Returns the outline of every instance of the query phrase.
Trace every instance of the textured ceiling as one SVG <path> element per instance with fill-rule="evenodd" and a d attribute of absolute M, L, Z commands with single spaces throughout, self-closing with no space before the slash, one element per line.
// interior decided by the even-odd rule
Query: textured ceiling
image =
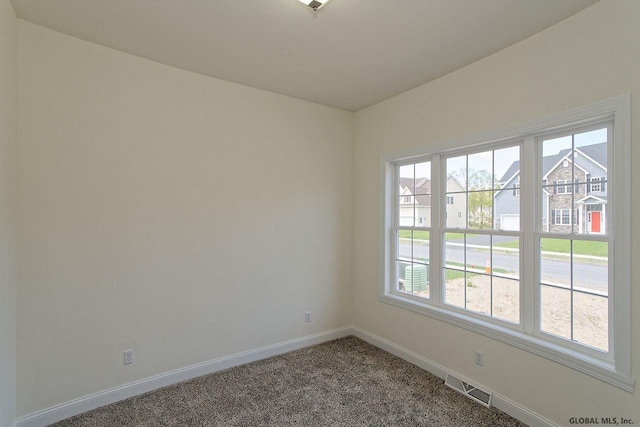
<path fill-rule="evenodd" d="M 430 81 L 511 45 L 564 19 L 593 4 L 597 0 L 333 0 L 317 14 L 296 0 L 13 0 L 16 13 L 21 18 L 79 38 L 186 70 L 350 111 L 355 111 Z"/>

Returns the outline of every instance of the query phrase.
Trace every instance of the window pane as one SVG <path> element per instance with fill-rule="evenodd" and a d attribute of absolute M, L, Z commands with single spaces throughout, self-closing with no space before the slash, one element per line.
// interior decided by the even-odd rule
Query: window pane
<path fill-rule="evenodd" d="M 573 145 L 573 135 L 568 135 L 563 137 L 542 141 L 543 158 L 541 163 L 542 169 L 541 174 L 543 179 L 542 184 L 542 230 L 557 233 L 573 233 L 573 226 L 570 213 L 573 208 L 574 200 L 574 173 L 572 149 Z"/>
<path fill-rule="evenodd" d="M 405 278 L 407 274 L 406 269 L 412 264 L 409 262 L 397 261 L 396 264 L 396 269 L 398 277 L 397 276 L 398 282 L 397 280 L 398 284 L 397 290 L 402 291 L 406 290 L 405 289 Z"/>
<path fill-rule="evenodd" d="M 465 294 L 466 290 L 465 283 L 465 274 L 463 271 L 444 268 L 443 272 L 445 280 L 445 303 L 463 308 L 465 307 Z"/>
<path fill-rule="evenodd" d="M 467 193 L 447 193 L 445 198 L 446 208 L 446 228 L 466 228 L 467 212 Z M 456 179 L 450 179 L 447 184 L 448 188 L 459 189 L 463 188 L 457 184 Z"/>
<path fill-rule="evenodd" d="M 492 250 L 491 262 L 492 272 L 495 275 L 504 277 L 516 280 L 520 280 L 520 252 L 519 248 L 520 240 L 518 236 L 493 236 L 492 241 L 493 245 Z"/>
<path fill-rule="evenodd" d="M 486 152 L 476 153 L 468 156 L 468 190 L 489 190 L 494 188 L 493 163 L 493 151 L 488 151 Z"/>
<path fill-rule="evenodd" d="M 447 178 L 448 179 L 453 177 L 462 190 L 467 190 L 467 156 L 460 156 L 458 157 L 449 158 L 446 160 Z M 450 185 L 448 181 L 447 186 Z M 451 189 L 446 191 L 452 191 Z"/>
<path fill-rule="evenodd" d="M 413 243 L 412 241 L 413 248 L 412 255 L 413 253 L 413 261 L 428 264 L 429 260 L 429 231 L 425 230 L 413 230 Z"/>
<path fill-rule="evenodd" d="M 508 184 L 510 188 L 515 179 L 519 184 L 520 158 L 520 146 L 515 146 L 494 151 L 494 161 L 495 189 L 502 189 Z"/>
<path fill-rule="evenodd" d="M 573 302 L 574 324 L 574 340 L 581 343 L 600 349 L 604 351 L 608 351 L 608 298 L 579 292 L 574 292 Z"/>
<path fill-rule="evenodd" d="M 465 244 L 465 270 L 475 273 L 485 272 L 490 275 L 491 268 L 490 264 L 491 250 L 491 236 L 487 235 L 467 234 Z"/>
<path fill-rule="evenodd" d="M 445 267 L 443 272 L 445 283 L 445 303 L 454 305 L 465 308 L 466 289 L 465 286 L 464 258 L 465 235 L 461 233 L 445 233 L 445 240 L 444 255 Z"/>
<path fill-rule="evenodd" d="M 401 260 L 411 261 L 412 257 L 412 230 L 398 230 L 397 239 L 397 249 L 398 259 Z"/>
<path fill-rule="evenodd" d="M 492 311 L 494 317 L 511 322 L 516 324 L 520 324 L 520 288 L 518 280 L 511 280 L 493 275 L 492 281 Z"/>
<path fill-rule="evenodd" d="M 543 141 L 542 182 L 542 230 L 557 233 L 606 234 L 607 176 L 607 127 L 597 130 L 569 135 L 559 138 Z M 589 214 L 589 209 L 593 209 L 594 214 Z"/>
<path fill-rule="evenodd" d="M 480 192 L 470 192 L 468 195 L 468 210 L 469 214 L 468 221 L 468 227 L 478 229 L 491 229 L 493 222 L 493 191 L 482 191 Z"/>
<path fill-rule="evenodd" d="M 411 164 L 400 166 L 398 169 L 399 176 L 398 181 L 399 186 L 397 211 L 398 225 L 403 226 L 414 226 L 415 210 L 415 166 Z"/>
<path fill-rule="evenodd" d="M 404 267 L 404 274 L 403 287 L 401 290 L 407 293 L 424 297 L 428 297 L 429 293 L 428 266 L 420 263 L 410 263 Z"/>
<path fill-rule="evenodd" d="M 541 330 L 606 351 L 608 351 L 608 246 L 607 242 L 561 239 L 541 239 L 541 282 L 549 286 L 541 286 Z"/>
<path fill-rule="evenodd" d="M 415 190 L 414 194 L 431 194 L 431 162 L 422 162 L 415 164 Z"/>
<path fill-rule="evenodd" d="M 398 199 L 398 206 L 397 210 L 398 218 L 398 225 L 403 226 L 410 227 L 414 225 L 414 221 L 415 209 L 413 200 L 414 196 L 407 193 L 406 195 L 401 195 Z"/>
<path fill-rule="evenodd" d="M 541 302 L 541 309 L 540 313 L 541 319 L 541 323 L 540 327 L 542 331 L 567 339 L 571 340 L 571 291 L 548 286 L 541 286 L 540 294 Z"/>
<path fill-rule="evenodd" d="M 608 295 L 608 243 L 606 242 L 595 242 L 591 241 L 573 240 L 573 272 L 574 288 L 578 290 L 584 290 L 606 296 Z"/>
<path fill-rule="evenodd" d="M 398 286 L 397 290 L 411 294 L 427 298 L 429 297 L 429 231 L 425 230 L 398 230 L 396 243 L 397 247 L 396 269 Z"/>
<path fill-rule="evenodd" d="M 414 215 L 415 213 L 414 223 L 416 227 L 431 227 L 431 182 L 431 162 L 415 163 L 415 196 Z"/>
<path fill-rule="evenodd" d="M 415 227 L 426 228 L 431 226 L 431 195 L 416 195 L 415 216 L 414 221 Z"/>
<path fill-rule="evenodd" d="M 541 251 L 540 258 L 540 279 L 542 283 L 567 288 L 571 288 L 571 241 L 563 239 L 540 239 L 540 247 Z"/>
<path fill-rule="evenodd" d="M 571 288 L 572 284 L 571 267 L 571 241 L 563 239 L 540 239 L 540 279 L 541 283 L 540 296 L 540 330 L 552 334 L 571 340 Z"/>
<path fill-rule="evenodd" d="M 477 274 L 467 272 L 465 284 L 466 288 L 466 308 L 470 310 L 490 316 L 491 314 L 491 275 Z"/>
<path fill-rule="evenodd" d="M 494 156 L 495 160 L 494 164 L 495 172 L 495 188 L 500 190 L 495 193 L 494 210 L 494 217 L 495 229 L 502 230 L 516 231 L 520 230 L 520 147 L 516 146 L 494 151 Z"/>
<path fill-rule="evenodd" d="M 398 167 L 399 171 L 400 185 L 408 188 L 413 194 L 414 188 L 414 178 L 415 174 L 414 172 L 415 168 L 413 164 L 404 165 Z"/>

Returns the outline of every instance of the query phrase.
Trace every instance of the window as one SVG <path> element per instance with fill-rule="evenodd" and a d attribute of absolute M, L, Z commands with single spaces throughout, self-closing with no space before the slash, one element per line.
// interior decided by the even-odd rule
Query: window
<path fill-rule="evenodd" d="M 573 180 L 560 180 L 556 181 L 556 193 L 559 194 L 563 194 L 572 193 L 573 191 L 573 186 L 572 184 Z M 565 166 L 563 167 L 567 167 L 569 166 Z"/>
<path fill-rule="evenodd" d="M 429 282 L 428 278 L 429 264 L 429 243 L 430 230 L 429 223 L 430 217 L 421 216 L 419 210 L 426 208 L 415 203 L 409 206 L 396 205 L 396 223 L 394 227 L 395 252 L 394 257 L 396 272 L 396 290 L 402 293 L 427 298 L 429 297 Z M 397 189 L 407 188 L 414 194 L 417 199 L 430 200 L 429 186 L 423 184 L 431 180 L 431 163 L 426 161 L 406 164 L 398 164 L 394 177 Z"/>
<path fill-rule="evenodd" d="M 592 192 L 599 192 L 604 191 L 604 178 L 600 177 L 594 177 L 590 179 L 590 186 L 589 191 Z"/>
<path fill-rule="evenodd" d="M 552 211 L 553 213 L 552 217 L 553 219 L 553 224 L 562 225 L 572 225 L 571 218 L 571 210 L 567 209 L 556 209 Z M 577 211 L 574 211 L 574 223 L 576 223 L 577 217 Z"/>
<path fill-rule="evenodd" d="M 382 301 L 451 323 L 541 355 L 630 391 L 634 389 L 630 369 L 629 288 L 629 210 L 629 96 L 511 128 L 513 139 L 500 130 L 481 139 L 452 143 L 457 149 L 445 152 L 426 152 L 418 158 L 413 151 L 400 161 L 390 158 L 385 161 L 386 191 L 383 273 L 380 297 Z M 424 223 L 404 223 L 398 196 L 390 188 L 400 188 L 399 182 L 417 181 L 429 180 L 429 215 Z M 603 191 L 604 181 L 614 182 L 615 191 L 596 199 L 586 191 Z"/>

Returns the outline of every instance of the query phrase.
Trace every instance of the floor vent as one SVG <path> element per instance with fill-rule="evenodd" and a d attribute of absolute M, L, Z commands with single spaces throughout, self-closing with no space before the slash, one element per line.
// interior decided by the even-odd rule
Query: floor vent
<path fill-rule="evenodd" d="M 457 377 L 448 373 L 445 380 L 445 385 L 469 397 L 475 401 L 487 407 L 491 407 L 492 394 Z"/>

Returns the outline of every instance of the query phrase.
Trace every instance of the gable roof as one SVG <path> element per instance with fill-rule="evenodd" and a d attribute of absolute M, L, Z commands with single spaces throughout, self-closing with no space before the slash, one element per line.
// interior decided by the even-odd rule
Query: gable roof
<path fill-rule="evenodd" d="M 399 180 L 400 193 L 402 193 L 405 188 L 413 195 L 415 195 L 415 200 L 418 205 L 425 206 L 430 206 L 431 196 L 430 197 L 431 189 L 431 180 L 424 178 L 419 179 L 415 184 L 415 189 L 414 186 L 414 178 L 404 178 L 400 177 Z"/>
<path fill-rule="evenodd" d="M 576 151 L 585 155 L 599 166 L 606 170 L 607 166 L 607 143 L 601 143 L 575 148 Z M 543 157 L 542 172 L 543 176 L 547 175 L 561 160 L 569 155 L 572 149 L 565 149 L 556 154 Z M 520 171 L 520 161 L 514 161 L 503 175 L 499 181 L 501 184 L 509 181 Z M 580 155 L 579 155 L 574 158 L 576 165 L 580 165 L 582 161 Z"/>

